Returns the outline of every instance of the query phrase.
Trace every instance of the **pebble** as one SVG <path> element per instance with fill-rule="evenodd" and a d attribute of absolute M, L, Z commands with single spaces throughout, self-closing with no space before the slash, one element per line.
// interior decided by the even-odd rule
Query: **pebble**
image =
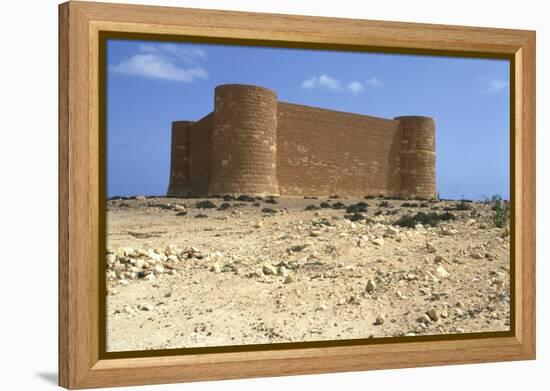
<path fill-rule="evenodd" d="M 384 237 L 392 237 L 390 238 L 396 237 L 400 230 L 394 227 L 388 226 L 384 232 Z"/>
<path fill-rule="evenodd" d="M 154 274 L 152 273 L 148 274 L 143 278 L 147 281 L 154 281 L 156 278 Z"/>
<path fill-rule="evenodd" d="M 418 322 L 422 324 L 430 323 L 431 322 L 431 318 L 426 314 L 424 314 L 418 318 Z"/>
<path fill-rule="evenodd" d="M 384 244 L 384 242 L 383 238 L 376 238 L 372 240 L 372 243 L 378 246 L 383 246 Z"/>
<path fill-rule="evenodd" d="M 458 232 L 456 230 L 449 228 L 445 227 L 440 230 L 441 235 L 448 236 L 454 235 Z"/>
<path fill-rule="evenodd" d="M 426 313 L 432 321 L 438 321 L 439 319 L 439 314 L 435 308 L 433 308 L 426 312 Z"/>
<path fill-rule="evenodd" d="M 372 279 L 369 279 L 367 282 L 365 291 L 366 290 L 369 293 L 373 292 L 376 288 L 376 284 L 375 283 Z"/>
<path fill-rule="evenodd" d="M 142 311 L 153 311 L 154 308 L 153 305 L 152 305 L 148 303 L 143 303 L 138 305 L 138 309 L 140 309 Z"/>
<path fill-rule="evenodd" d="M 289 284 L 293 282 L 294 282 L 294 278 L 290 275 L 287 275 L 285 278 L 284 282 L 285 284 Z"/>
<path fill-rule="evenodd" d="M 417 279 L 417 275 L 414 273 L 409 273 L 406 275 L 406 279 L 410 281 Z"/>
<path fill-rule="evenodd" d="M 116 261 L 117 259 L 116 255 L 112 254 L 107 254 L 106 258 L 106 262 L 108 266 L 109 266 L 113 265 Z"/>
<path fill-rule="evenodd" d="M 435 247 L 432 243 L 428 242 L 427 241 L 426 246 L 427 251 L 431 253 L 435 253 L 436 252 L 436 248 Z"/>
<path fill-rule="evenodd" d="M 505 238 L 509 236 L 510 232 L 508 227 L 506 226 L 503 230 L 501 234 L 501 238 Z"/>
<path fill-rule="evenodd" d="M 385 319 L 383 315 L 378 315 L 375 320 L 374 325 L 382 325 L 384 323 Z"/>
<path fill-rule="evenodd" d="M 262 271 L 264 275 L 274 275 L 278 274 L 277 268 L 272 265 L 268 264 L 264 264 L 262 267 Z"/>
<path fill-rule="evenodd" d="M 495 285 L 500 285 L 504 284 L 505 280 L 505 274 L 502 272 L 495 272 L 493 277 L 492 278 L 492 283 Z"/>
<path fill-rule="evenodd" d="M 450 273 L 442 266 L 438 266 L 436 269 L 436 273 L 438 277 L 442 278 L 446 278 L 450 276 Z"/>
<path fill-rule="evenodd" d="M 475 259 L 482 259 L 484 258 L 483 254 L 482 254 L 479 252 L 473 252 L 472 254 L 471 252 L 471 257 Z"/>
<path fill-rule="evenodd" d="M 160 274 L 164 273 L 165 270 L 163 266 L 162 265 L 158 265 L 154 267 L 154 270 L 153 268 L 155 274 Z"/>
<path fill-rule="evenodd" d="M 222 270 L 222 268 L 220 264 L 216 263 L 210 267 L 210 271 L 214 272 L 215 273 L 220 273 Z"/>

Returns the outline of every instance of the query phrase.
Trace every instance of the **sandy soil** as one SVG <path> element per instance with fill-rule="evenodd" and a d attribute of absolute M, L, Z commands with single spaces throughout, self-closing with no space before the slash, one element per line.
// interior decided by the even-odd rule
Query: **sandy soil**
<path fill-rule="evenodd" d="M 490 203 L 449 201 L 431 202 L 374 199 L 284 198 L 241 201 L 217 199 L 152 198 L 108 200 L 107 309 L 107 351 L 117 351 L 252 344 L 362 338 L 500 331 L 509 330 L 509 238 L 507 228 L 495 228 Z M 402 216 L 422 211 L 440 213 L 465 205 L 469 210 L 450 210 L 455 219 L 440 222 L 437 226 L 398 227 L 392 224 Z M 354 215 L 359 221 L 349 221 L 353 214 L 337 208 L 339 202 L 347 206 L 363 202 L 368 204 L 367 210 Z M 213 203 L 217 208 L 197 208 L 197 203 L 205 200 Z M 332 207 L 304 210 L 309 205 L 318 206 L 324 201 Z"/>

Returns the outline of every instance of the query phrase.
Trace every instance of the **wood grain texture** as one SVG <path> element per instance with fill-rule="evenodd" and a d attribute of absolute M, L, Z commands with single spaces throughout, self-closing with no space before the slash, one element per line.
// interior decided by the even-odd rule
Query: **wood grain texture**
<path fill-rule="evenodd" d="M 79 2 L 68 2 L 59 8 L 59 247 L 59 384 L 67 388 L 84 388 L 314 373 L 530 359 L 535 356 L 535 33 L 530 31 L 311 17 Z M 515 185 L 514 191 L 515 279 L 515 336 L 511 337 L 320 348 L 274 350 L 123 359 L 99 359 L 99 307 L 99 207 L 100 171 L 98 61 L 99 31 L 154 34 L 156 40 L 162 34 L 203 38 L 252 40 L 284 45 L 339 45 L 373 50 L 477 56 L 489 55 L 513 58 L 514 69 Z"/>

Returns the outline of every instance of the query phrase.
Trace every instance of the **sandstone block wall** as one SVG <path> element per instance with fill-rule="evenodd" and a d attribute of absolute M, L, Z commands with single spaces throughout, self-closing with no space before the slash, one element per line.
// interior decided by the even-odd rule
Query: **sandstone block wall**
<path fill-rule="evenodd" d="M 410 116 L 387 119 L 279 102 L 274 92 L 262 87 L 246 85 L 222 85 L 215 89 L 214 111 L 197 122 L 177 121 L 172 124 L 172 150 L 169 195 L 187 195 L 202 196 L 232 194 L 276 195 L 326 195 L 337 194 L 342 196 L 393 195 L 427 198 L 435 197 L 435 124 L 432 118 L 417 116 Z"/>

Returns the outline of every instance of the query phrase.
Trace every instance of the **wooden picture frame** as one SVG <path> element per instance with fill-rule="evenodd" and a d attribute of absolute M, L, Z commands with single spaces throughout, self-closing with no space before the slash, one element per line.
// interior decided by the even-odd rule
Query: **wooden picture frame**
<path fill-rule="evenodd" d="M 59 384 L 69 389 L 304 374 L 531 359 L 535 359 L 535 32 L 517 30 L 266 14 L 70 1 L 59 6 Z M 511 156 L 512 194 L 512 319 L 510 333 L 494 336 L 477 335 L 471 338 L 455 338 L 392 340 L 388 343 L 344 344 L 340 346 L 288 347 L 225 352 L 121 357 L 106 357 L 100 348 L 104 338 L 99 331 L 106 317 L 100 305 L 101 285 L 105 283 L 99 261 L 103 252 L 100 232 L 104 225 L 101 204 L 104 200 L 104 185 L 101 179 L 105 164 L 101 151 L 101 124 L 105 115 L 100 96 L 102 92 L 101 42 L 106 32 L 111 36 L 131 34 L 159 39 L 251 43 L 266 45 L 375 51 L 379 52 L 508 58 L 511 65 L 511 94 L 512 152 Z"/>

